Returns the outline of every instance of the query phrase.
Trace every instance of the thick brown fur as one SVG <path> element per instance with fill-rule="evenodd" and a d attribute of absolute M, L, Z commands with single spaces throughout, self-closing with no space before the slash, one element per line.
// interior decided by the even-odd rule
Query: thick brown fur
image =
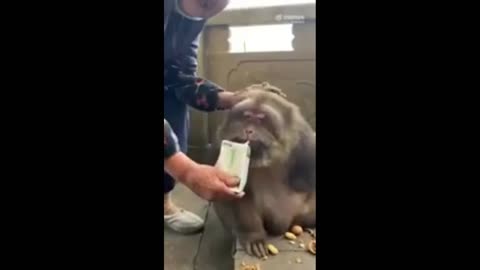
<path fill-rule="evenodd" d="M 218 216 L 229 231 L 238 238 L 249 254 L 261 257 L 267 255 L 264 242 L 268 235 L 277 235 L 285 233 L 292 225 L 296 224 L 306 227 L 316 227 L 316 197 L 315 184 L 316 170 L 315 166 L 316 152 L 315 133 L 301 114 L 299 108 L 287 100 L 281 90 L 266 83 L 253 85 L 237 93 L 245 98 L 228 113 L 225 123 L 219 128 L 219 140 L 243 140 L 243 129 L 252 126 L 247 119 L 242 118 L 245 112 L 258 112 L 263 108 L 268 112 L 272 113 L 271 118 L 280 120 L 273 123 L 268 120 L 257 123 L 254 127 L 254 131 L 262 143 L 258 146 L 251 144 L 252 148 L 251 165 L 249 171 L 248 180 L 245 190 L 245 196 L 241 199 L 228 202 L 215 202 L 214 206 Z"/>

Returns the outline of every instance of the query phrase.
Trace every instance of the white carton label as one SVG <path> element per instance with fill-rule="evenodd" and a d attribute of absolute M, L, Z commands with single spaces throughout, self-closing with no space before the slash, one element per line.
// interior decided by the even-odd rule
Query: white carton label
<path fill-rule="evenodd" d="M 223 140 L 221 145 L 220 154 L 216 164 L 218 168 L 240 179 L 240 184 L 236 190 L 243 191 L 245 187 L 247 181 L 249 165 L 250 157 L 250 148 L 248 142 L 244 144 Z"/>

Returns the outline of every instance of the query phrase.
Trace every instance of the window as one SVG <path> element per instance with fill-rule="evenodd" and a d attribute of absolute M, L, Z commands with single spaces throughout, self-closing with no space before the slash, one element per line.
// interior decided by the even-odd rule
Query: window
<path fill-rule="evenodd" d="M 292 24 L 277 24 L 273 25 L 262 25 L 246 26 L 230 27 L 230 36 L 229 40 L 231 53 L 269 52 L 288 51 L 293 51 L 292 43 L 294 36 L 292 32 Z"/>
<path fill-rule="evenodd" d="M 289 5 L 310 4 L 315 4 L 317 0 L 231 0 L 229 4 L 226 9 L 228 10 L 237 9 L 243 9 L 254 8 L 274 6 L 285 6 Z"/>

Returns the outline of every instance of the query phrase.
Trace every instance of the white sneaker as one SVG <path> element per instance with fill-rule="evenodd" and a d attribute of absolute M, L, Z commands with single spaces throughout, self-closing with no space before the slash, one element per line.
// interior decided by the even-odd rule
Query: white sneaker
<path fill-rule="evenodd" d="M 180 211 L 170 215 L 164 215 L 164 222 L 168 227 L 177 232 L 186 234 L 189 233 L 197 232 L 203 229 L 204 225 L 204 221 L 198 216 L 190 212 L 183 209 L 178 210 Z"/>

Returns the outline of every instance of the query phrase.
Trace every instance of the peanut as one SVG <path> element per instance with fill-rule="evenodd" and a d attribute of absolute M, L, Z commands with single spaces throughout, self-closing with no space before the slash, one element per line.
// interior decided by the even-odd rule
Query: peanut
<path fill-rule="evenodd" d="M 259 264 L 253 265 L 247 265 L 245 264 L 244 266 L 243 264 L 241 269 L 244 270 L 260 270 L 260 266 Z"/>
<path fill-rule="evenodd" d="M 301 226 L 296 225 L 292 227 L 291 232 L 295 234 L 296 235 L 301 235 L 303 232 L 303 230 Z"/>
<path fill-rule="evenodd" d="M 290 240 L 295 240 L 296 238 L 296 237 L 293 233 L 289 232 L 287 232 L 286 234 L 285 232 L 285 237 Z"/>
<path fill-rule="evenodd" d="M 267 247 L 267 248 L 270 252 L 271 254 L 276 255 L 279 253 L 278 249 L 274 246 L 272 244 L 268 244 Z"/>
<path fill-rule="evenodd" d="M 308 245 L 308 249 L 312 254 L 316 254 L 316 240 L 312 240 Z"/>

